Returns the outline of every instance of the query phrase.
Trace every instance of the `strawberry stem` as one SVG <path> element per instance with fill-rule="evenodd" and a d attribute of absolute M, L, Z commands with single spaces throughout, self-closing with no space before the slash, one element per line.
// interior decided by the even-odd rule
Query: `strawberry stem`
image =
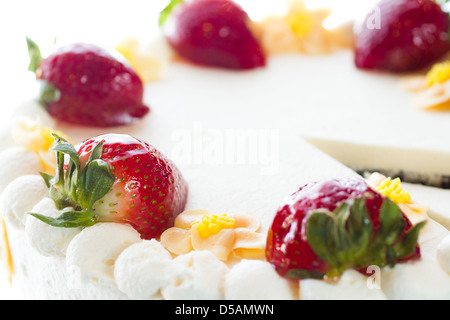
<path fill-rule="evenodd" d="M 86 164 L 81 168 L 79 156 L 74 146 L 61 137 L 56 134 L 52 134 L 55 138 L 55 144 L 52 150 L 56 151 L 57 163 L 57 167 L 55 176 L 42 173 L 41 175 L 49 188 L 49 197 L 54 200 L 57 209 L 62 210 L 69 208 L 56 218 L 48 217 L 34 213 L 29 214 L 52 226 L 68 228 L 91 226 L 97 222 L 97 218 L 93 209 L 94 204 L 106 195 L 110 190 L 115 180 L 110 167 L 106 162 L 100 159 L 102 155 L 103 145 L 103 141 L 97 144 L 94 148 Z M 65 161 L 67 155 L 69 160 L 65 171 Z"/>
<path fill-rule="evenodd" d="M 331 267 L 327 274 L 329 276 L 341 275 L 346 269 L 362 269 L 374 264 L 380 267 L 393 266 L 401 260 L 413 254 L 416 248 L 420 231 L 424 226 L 425 222 L 419 223 L 405 233 L 406 222 L 398 206 L 392 201 L 386 198 L 382 204 L 379 217 L 380 227 L 376 231 L 366 206 L 367 198 L 364 198 L 345 202 L 333 212 L 315 212 L 309 217 L 306 227 L 306 233 L 308 242 L 316 255 Z M 290 275 L 302 274 L 302 270 L 297 270 Z"/>

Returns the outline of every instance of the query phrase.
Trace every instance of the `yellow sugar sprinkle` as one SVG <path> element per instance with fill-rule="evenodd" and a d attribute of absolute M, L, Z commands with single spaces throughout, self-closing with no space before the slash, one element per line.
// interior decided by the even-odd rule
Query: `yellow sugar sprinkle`
<path fill-rule="evenodd" d="M 377 190 L 382 194 L 393 201 L 397 204 L 402 204 L 411 203 L 411 195 L 407 191 L 402 188 L 401 183 L 401 179 L 397 178 L 393 180 L 391 178 L 387 178 L 378 186 Z"/>
<path fill-rule="evenodd" d="M 426 76 L 426 84 L 430 87 L 437 84 L 441 84 L 447 82 L 450 78 L 450 61 L 445 61 L 447 62 L 438 63 L 433 66 Z"/>
<path fill-rule="evenodd" d="M 233 229 L 235 226 L 235 218 L 229 216 L 225 214 L 220 215 L 211 215 L 213 216 L 207 215 L 203 216 L 201 220 L 193 223 L 196 226 L 199 233 L 202 238 L 207 238 L 218 233 L 224 229 Z"/>

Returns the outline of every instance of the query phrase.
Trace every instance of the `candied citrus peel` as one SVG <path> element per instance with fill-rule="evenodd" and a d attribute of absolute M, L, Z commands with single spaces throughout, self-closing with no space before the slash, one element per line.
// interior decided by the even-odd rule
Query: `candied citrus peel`
<path fill-rule="evenodd" d="M 226 214 L 214 215 L 205 210 L 192 210 L 181 213 L 175 221 L 175 225 L 164 232 L 161 236 L 161 243 L 167 250 L 176 255 L 182 255 L 194 250 L 204 250 L 209 251 L 218 257 L 220 260 L 225 261 L 233 257 L 252 259 L 262 258 L 264 255 L 266 236 L 262 233 L 258 232 L 260 228 L 260 222 L 252 215 L 248 213 Z"/>

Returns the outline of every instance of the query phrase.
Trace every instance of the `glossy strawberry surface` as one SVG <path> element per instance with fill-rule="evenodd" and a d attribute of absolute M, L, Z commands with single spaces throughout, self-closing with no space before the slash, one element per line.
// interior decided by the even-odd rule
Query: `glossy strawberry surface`
<path fill-rule="evenodd" d="M 107 134 L 89 139 L 76 146 L 54 133 L 55 143 L 53 149 L 56 153 L 57 163 L 57 170 L 54 176 L 42 173 L 41 175 L 49 189 L 49 197 L 54 200 L 56 206 L 62 213 L 57 217 L 51 217 L 35 213 L 29 214 L 52 226 L 66 228 L 89 227 L 101 222 L 129 223 L 140 234 L 143 239 L 152 239 L 157 238 L 168 228 L 173 226 L 175 218 L 183 211 L 187 200 L 188 190 L 187 184 L 178 168 L 166 157 L 153 147 L 146 143 L 128 135 L 120 134 Z"/>
<path fill-rule="evenodd" d="M 134 122 L 142 118 L 149 112 L 149 108 L 143 103 L 144 90 L 142 81 L 132 68 L 117 59 L 105 50 L 97 46 L 83 43 L 76 43 L 61 48 L 41 61 L 36 71 L 37 78 L 41 83 L 41 93 L 40 100 L 51 116 L 61 121 L 84 126 L 107 127 L 126 125 Z"/>
<path fill-rule="evenodd" d="M 267 260 L 272 264 L 280 275 L 290 278 L 322 278 L 330 272 L 332 266 L 321 258 L 312 247 L 307 235 L 307 225 L 311 216 L 317 212 L 326 212 L 330 215 L 346 201 L 354 202 L 358 199 L 364 199 L 364 205 L 368 213 L 365 223 L 369 222 L 374 235 L 380 230 L 380 213 L 384 200 L 383 196 L 369 187 L 362 179 L 342 179 L 310 183 L 302 187 L 282 204 L 275 217 L 268 234 L 266 253 Z M 412 227 L 411 222 L 402 214 L 404 222 L 400 231 L 403 237 Z M 420 249 L 416 245 L 414 253 L 401 260 L 415 259 L 420 257 Z M 326 242 L 333 236 L 324 230 L 319 230 Z M 371 235 L 370 242 L 375 238 Z"/>
<path fill-rule="evenodd" d="M 174 50 L 182 57 L 197 64 L 232 69 L 251 69 L 265 66 L 266 58 L 260 43 L 252 32 L 251 21 L 246 12 L 231 0 L 193 0 L 175 6 L 164 28 L 166 38 Z"/>
<path fill-rule="evenodd" d="M 125 222 L 130 224 L 146 239 L 158 238 L 163 231 L 172 226 L 177 215 L 183 211 L 186 203 L 188 190 L 187 184 L 178 168 L 166 157 L 153 147 L 146 143 L 127 135 L 109 134 L 90 139 L 77 146 L 81 165 L 87 162 L 93 149 L 99 142 L 103 141 L 103 151 L 101 159 L 109 165 L 115 178 L 111 191 L 96 203 L 94 208 L 99 219 L 103 221 Z"/>
<path fill-rule="evenodd" d="M 450 50 L 449 28 L 449 17 L 436 2 L 429 0 L 382 0 L 366 18 L 361 27 L 361 31 L 356 35 L 355 44 L 355 62 L 357 67 L 362 69 L 379 70 L 394 72 L 405 72 L 418 70 L 432 63 L 443 56 Z"/>

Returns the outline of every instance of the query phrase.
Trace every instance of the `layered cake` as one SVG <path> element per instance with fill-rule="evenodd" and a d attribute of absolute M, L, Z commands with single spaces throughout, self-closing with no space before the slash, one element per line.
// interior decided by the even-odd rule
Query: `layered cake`
<path fill-rule="evenodd" d="M 3 216 L 2 259 L 14 292 L 26 299 L 306 300 L 345 299 L 450 299 L 450 209 L 448 132 L 445 125 L 450 119 L 445 98 L 436 99 L 436 90 L 444 90 L 450 74 L 442 63 L 450 47 L 442 30 L 448 30 L 448 15 L 433 1 L 401 0 L 381 1 L 354 32 L 354 23 L 326 29 L 323 24 L 331 10 L 313 10 L 300 1 L 291 2 L 285 13 L 253 22 L 242 8 L 230 0 L 174 1 L 162 10 L 159 20 L 162 39 L 149 51 L 134 40 L 121 41 L 113 55 L 95 44 L 77 43 L 62 47 L 45 58 L 34 41 L 27 39 L 33 77 L 26 80 L 35 93 L 16 107 L 1 134 L 0 181 L 0 210 Z M 391 30 L 389 24 L 374 29 L 378 12 L 383 21 L 403 19 L 417 24 Z M 412 28 L 415 32 L 416 51 L 408 46 Z M 426 37 L 417 31 L 427 27 Z M 391 35 L 397 35 L 393 50 Z"/>

